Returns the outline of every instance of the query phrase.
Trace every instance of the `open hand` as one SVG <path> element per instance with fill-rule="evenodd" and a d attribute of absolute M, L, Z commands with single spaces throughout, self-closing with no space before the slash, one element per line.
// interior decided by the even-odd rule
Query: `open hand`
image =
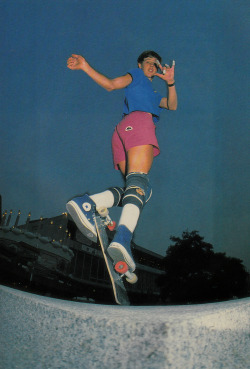
<path fill-rule="evenodd" d="M 175 62 L 173 59 L 172 67 L 166 64 L 165 64 L 164 68 L 159 62 L 158 67 L 161 69 L 162 73 L 156 73 L 155 76 L 157 76 L 163 80 L 164 80 L 169 84 L 174 83 L 175 81 L 174 76 Z"/>

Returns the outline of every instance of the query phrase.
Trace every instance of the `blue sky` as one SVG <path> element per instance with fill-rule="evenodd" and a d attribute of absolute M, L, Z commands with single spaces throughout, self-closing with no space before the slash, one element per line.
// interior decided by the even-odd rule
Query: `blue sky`
<path fill-rule="evenodd" d="M 80 71 L 71 71 L 66 68 L 66 60 L 73 53 L 82 54 L 98 70 L 110 77 L 121 76 L 136 65 L 137 56 L 145 49 L 153 49 L 161 54 L 165 64 L 176 60 L 176 83 L 179 101 L 178 111 L 164 111 L 156 130 L 162 154 L 154 162 L 150 175 L 154 196 L 144 209 L 135 234 L 135 243 L 164 255 L 167 248 L 171 243 L 169 236 L 180 236 L 184 230 L 198 230 L 205 240 L 213 244 L 215 251 L 243 259 L 245 265 L 250 269 L 249 179 L 249 103 L 248 93 L 249 29 L 247 22 L 249 8 L 248 1 L 186 0 L 165 1 L 151 0 L 35 0 L 0 0 L 1 54 L 0 62 L 1 70 L 1 191 L 4 209 L 22 210 L 24 220 L 30 210 L 33 218 L 55 216 L 65 211 L 65 203 L 73 195 L 86 192 L 95 193 L 114 185 L 124 185 L 121 176 L 113 169 L 110 141 L 114 127 L 121 119 L 124 91 L 106 92 Z M 162 81 L 154 79 L 153 84 L 165 96 L 165 87 Z M 118 217 L 120 209 L 114 209 L 113 213 L 114 219 Z"/>

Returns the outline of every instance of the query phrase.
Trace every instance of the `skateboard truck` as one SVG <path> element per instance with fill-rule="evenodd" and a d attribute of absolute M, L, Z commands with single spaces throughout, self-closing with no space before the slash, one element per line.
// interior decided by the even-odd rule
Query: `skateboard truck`
<path fill-rule="evenodd" d="M 130 282 L 128 283 L 133 284 L 137 282 L 138 278 L 135 273 L 130 272 L 128 268 L 128 266 L 125 261 L 119 261 L 115 264 L 114 268 L 121 276 L 122 278 L 125 274 L 127 282 Z"/>
<path fill-rule="evenodd" d="M 112 231 L 114 230 L 116 226 L 116 222 L 114 221 L 110 218 L 108 209 L 105 207 L 101 207 L 97 209 L 97 211 L 101 217 L 102 218 L 106 219 L 105 220 L 104 222 L 105 226 L 107 226 L 110 231 Z"/>

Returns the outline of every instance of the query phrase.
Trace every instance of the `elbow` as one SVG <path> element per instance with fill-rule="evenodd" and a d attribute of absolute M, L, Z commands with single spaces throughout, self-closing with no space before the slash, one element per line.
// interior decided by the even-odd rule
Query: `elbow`
<path fill-rule="evenodd" d="M 114 84 L 112 80 L 109 80 L 108 84 L 105 86 L 106 91 L 111 92 L 115 90 L 116 89 Z"/>
<path fill-rule="evenodd" d="M 178 104 L 177 99 L 176 100 L 171 102 L 171 104 L 169 104 L 169 110 L 173 110 L 173 111 L 177 110 L 177 108 Z"/>
<path fill-rule="evenodd" d="M 115 89 L 111 87 L 110 87 L 106 87 L 105 90 L 109 92 L 111 92 Z"/>
<path fill-rule="evenodd" d="M 176 111 L 177 109 L 177 105 L 173 107 L 169 110 Z"/>
<path fill-rule="evenodd" d="M 168 106 L 168 110 L 176 111 L 177 109 L 177 103 L 176 105 Z"/>

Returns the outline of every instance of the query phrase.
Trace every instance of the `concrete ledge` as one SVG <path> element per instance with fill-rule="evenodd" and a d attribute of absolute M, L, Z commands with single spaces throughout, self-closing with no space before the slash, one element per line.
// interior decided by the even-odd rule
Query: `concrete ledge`
<path fill-rule="evenodd" d="M 183 306 L 129 307 L 88 304 L 48 298 L 0 286 L 0 312 L 1 316 L 0 339 L 0 367 L 4 369 L 18 368 L 23 369 L 56 369 L 163 369 L 167 368 L 180 369 L 245 369 L 250 368 L 250 325 L 250 298 L 220 303 Z"/>

